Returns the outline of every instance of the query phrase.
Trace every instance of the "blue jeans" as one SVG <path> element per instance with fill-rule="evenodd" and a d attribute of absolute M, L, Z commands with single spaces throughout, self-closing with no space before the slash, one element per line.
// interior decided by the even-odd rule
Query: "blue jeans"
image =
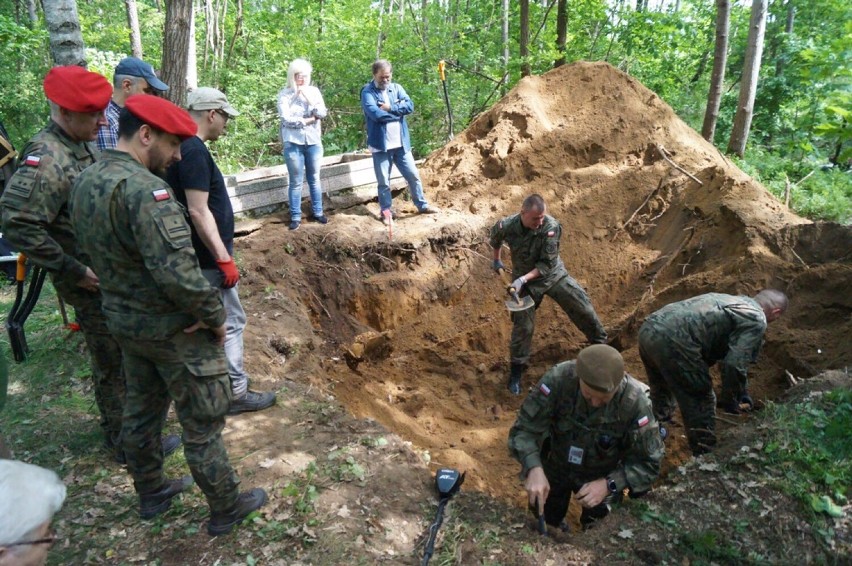
<path fill-rule="evenodd" d="M 303 145 L 285 142 L 283 153 L 289 176 L 289 201 L 291 221 L 301 221 L 301 205 L 303 180 L 306 178 L 308 184 L 312 206 L 312 213 L 314 217 L 323 216 L 322 199 L 322 191 L 320 183 L 320 162 L 323 156 L 323 148 L 322 144 Z"/>
<path fill-rule="evenodd" d="M 395 165 L 407 182 L 412 200 L 419 211 L 428 204 L 425 200 L 421 180 L 412 153 L 406 151 L 401 147 L 383 152 L 376 152 L 372 154 L 374 169 L 378 185 L 378 197 L 381 211 L 390 209 L 392 205 L 392 197 L 389 182 L 391 166 Z"/>

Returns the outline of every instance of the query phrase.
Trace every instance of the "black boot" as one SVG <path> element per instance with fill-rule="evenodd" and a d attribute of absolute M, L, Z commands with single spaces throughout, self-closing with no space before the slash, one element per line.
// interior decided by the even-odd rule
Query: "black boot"
<path fill-rule="evenodd" d="M 511 364 L 510 375 L 507 385 L 507 389 L 514 395 L 519 395 L 521 391 L 521 383 L 523 372 L 526 367 L 522 364 Z"/>
<path fill-rule="evenodd" d="M 212 536 L 217 536 L 229 533 L 235 525 L 245 519 L 249 514 L 265 505 L 267 501 L 267 493 L 261 488 L 254 488 L 246 492 L 240 494 L 235 505 L 230 511 L 222 513 L 211 513 L 211 517 L 208 525 L 208 534 Z"/>
<path fill-rule="evenodd" d="M 139 494 L 140 506 L 140 517 L 143 519 L 150 519 L 168 510 L 171 504 L 171 500 L 192 484 L 192 480 L 191 476 L 185 476 L 178 479 L 168 480 L 157 490 L 143 494 Z"/>

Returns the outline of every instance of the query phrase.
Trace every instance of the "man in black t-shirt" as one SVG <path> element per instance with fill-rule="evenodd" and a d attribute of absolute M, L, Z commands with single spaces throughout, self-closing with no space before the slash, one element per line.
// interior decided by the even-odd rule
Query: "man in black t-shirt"
<path fill-rule="evenodd" d="M 181 160 L 170 167 L 167 173 L 167 180 L 174 190 L 179 201 L 187 207 L 190 215 L 193 245 L 202 271 L 212 285 L 221 289 L 223 302 L 227 313 L 225 347 L 231 381 L 232 399 L 229 411 L 230 415 L 266 409 L 275 403 L 277 397 L 271 392 L 256 392 L 248 388 L 248 377 L 243 364 L 243 333 L 246 322 L 245 312 L 239 300 L 237 286 L 240 275 L 233 258 L 234 215 L 223 177 L 204 142 L 217 140 L 224 132 L 229 119 L 240 114 L 228 102 L 224 93 L 212 88 L 203 87 L 190 92 L 187 97 L 187 109 L 198 127 L 197 136 L 185 140 L 181 145 Z"/>

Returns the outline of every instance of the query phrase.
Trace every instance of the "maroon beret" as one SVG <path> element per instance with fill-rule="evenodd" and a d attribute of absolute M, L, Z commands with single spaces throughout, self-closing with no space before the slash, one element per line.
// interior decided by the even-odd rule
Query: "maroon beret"
<path fill-rule="evenodd" d="M 108 104 L 113 90 L 108 80 L 101 75 L 87 70 L 77 65 L 53 67 L 44 78 L 43 87 L 46 97 L 51 101 L 61 107 L 74 112 L 96 112 L 104 110 Z"/>
<path fill-rule="evenodd" d="M 178 136 L 182 141 L 195 135 L 197 131 L 197 125 L 188 112 L 182 109 L 166 99 L 151 95 L 141 94 L 131 96 L 126 100 L 125 105 L 129 112 L 143 122 L 161 131 Z"/>

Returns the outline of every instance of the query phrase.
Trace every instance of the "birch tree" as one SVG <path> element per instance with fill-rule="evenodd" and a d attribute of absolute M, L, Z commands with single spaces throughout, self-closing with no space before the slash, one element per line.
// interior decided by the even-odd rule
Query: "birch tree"
<path fill-rule="evenodd" d="M 128 23 L 130 34 L 131 52 L 132 56 L 142 59 L 143 57 L 143 51 L 141 41 L 141 37 L 136 0 L 125 0 Z"/>
<path fill-rule="evenodd" d="M 762 55 L 767 13 L 767 0 L 755 0 L 753 1 L 739 97 L 728 148 L 728 153 L 733 153 L 741 157 L 744 153 L 753 116 L 754 104 Z"/>
<path fill-rule="evenodd" d="M 50 0 L 42 3 L 49 36 L 49 42 L 51 55 L 56 65 L 78 65 L 84 67 L 88 66 L 85 57 L 85 47 L 82 36 L 77 9 L 76 0 Z"/>

